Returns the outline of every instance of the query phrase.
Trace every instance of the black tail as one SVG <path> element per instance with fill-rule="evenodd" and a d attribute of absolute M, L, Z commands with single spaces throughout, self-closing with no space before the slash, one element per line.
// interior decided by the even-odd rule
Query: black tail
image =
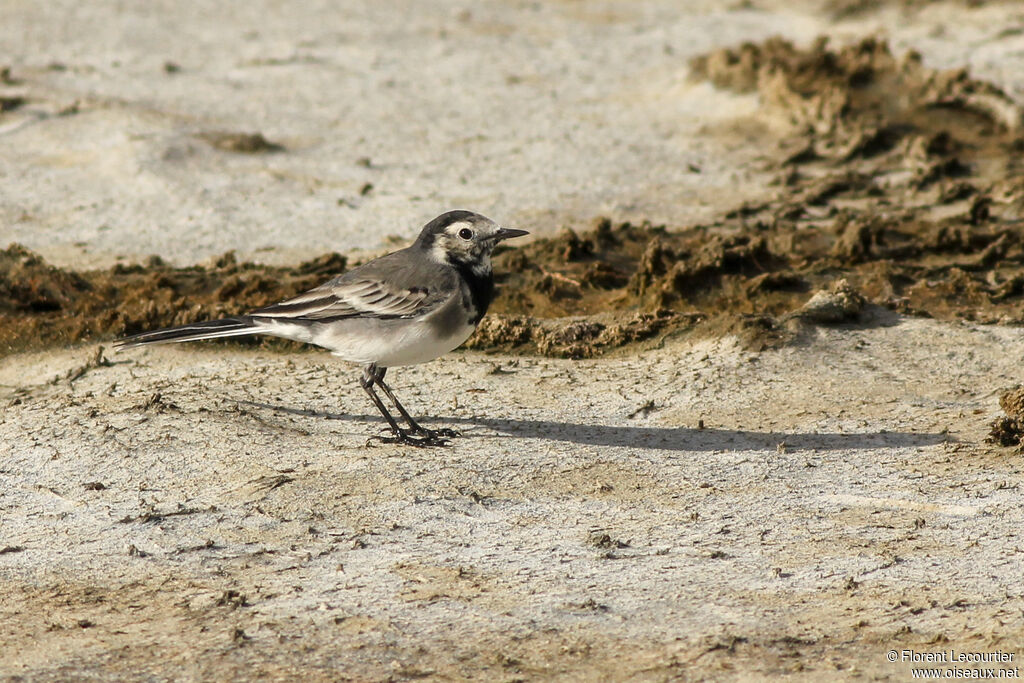
<path fill-rule="evenodd" d="M 114 342 L 115 348 L 126 348 L 148 344 L 169 343 L 211 339 L 225 337 L 240 336 L 258 333 L 262 330 L 247 316 L 236 317 L 202 322 L 145 332 L 125 337 Z"/>

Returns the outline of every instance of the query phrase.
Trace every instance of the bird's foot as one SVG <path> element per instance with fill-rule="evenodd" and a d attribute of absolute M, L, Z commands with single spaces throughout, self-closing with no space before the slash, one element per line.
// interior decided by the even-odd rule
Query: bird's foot
<path fill-rule="evenodd" d="M 433 430 L 420 427 L 412 432 L 420 437 L 434 439 L 447 439 L 460 437 L 463 435 L 456 430 L 445 428 Z"/>
<path fill-rule="evenodd" d="M 414 432 L 408 430 L 391 430 L 393 436 L 372 436 L 371 441 L 375 440 L 385 443 L 397 443 L 421 448 L 430 447 L 446 447 L 451 445 L 448 437 L 458 435 L 452 430 L 422 430 Z"/>

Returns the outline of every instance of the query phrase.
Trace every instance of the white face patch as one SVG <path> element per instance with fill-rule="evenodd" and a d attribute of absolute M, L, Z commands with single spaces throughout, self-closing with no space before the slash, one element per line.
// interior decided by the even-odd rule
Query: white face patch
<path fill-rule="evenodd" d="M 489 247 L 494 245 L 482 239 L 497 232 L 497 226 L 483 222 L 457 221 L 445 227 L 443 231 L 435 236 L 429 251 L 431 259 L 439 263 L 451 264 L 455 261 L 473 265 L 474 272 L 490 272 Z"/>
<path fill-rule="evenodd" d="M 468 242 L 474 238 L 477 234 L 477 228 L 469 223 L 463 221 L 459 221 L 451 224 L 445 229 L 445 233 L 455 239 Z M 467 240 L 459 235 L 462 230 L 468 230 L 472 233 Z"/>
<path fill-rule="evenodd" d="M 447 250 L 444 245 L 439 240 L 435 240 L 429 251 L 430 257 L 433 260 L 438 263 L 445 264 L 450 264 L 447 255 Z"/>

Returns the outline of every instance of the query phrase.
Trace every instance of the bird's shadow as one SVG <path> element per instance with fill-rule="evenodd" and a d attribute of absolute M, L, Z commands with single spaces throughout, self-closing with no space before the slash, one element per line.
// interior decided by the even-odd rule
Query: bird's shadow
<path fill-rule="evenodd" d="M 744 450 L 776 450 L 781 447 L 787 451 L 848 450 L 931 446 L 955 440 L 949 435 L 942 433 L 917 433 L 884 431 L 864 433 L 829 433 L 773 432 L 712 428 L 618 426 L 551 421 L 495 418 L 467 418 L 447 417 L 442 420 L 422 420 L 427 423 L 459 424 L 474 427 L 483 426 L 509 436 L 554 440 L 590 445 L 685 451 Z M 334 420 L 363 422 L 375 430 L 382 421 L 377 415 L 340 414 L 248 401 L 237 401 L 242 405 L 271 410 L 275 412 Z M 463 430 L 464 436 L 472 436 L 472 429 Z"/>

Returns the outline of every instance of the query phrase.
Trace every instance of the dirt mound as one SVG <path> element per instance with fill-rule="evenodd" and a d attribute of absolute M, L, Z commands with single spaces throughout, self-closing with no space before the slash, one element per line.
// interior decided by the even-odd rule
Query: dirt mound
<path fill-rule="evenodd" d="M 811 141 L 796 160 L 823 158 L 842 160 L 880 155 L 904 144 L 903 152 L 914 151 L 917 162 L 929 159 L 975 161 L 1008 144 L 1020 145 L 1024 116 L 1021 106 L 994 84 L 971 78 L 965 69 L 941 71 L 925 68 L 920 55 L 910 51 L 897 59 L 884 41 L 872 38 L 835 50 L 829 48 L 829 39 L 822 37 L 805 51 L 780 38 L 733 48 L 725 48 L 691 59 L 692 76 L 738 92 L 758 91 L 766 108 L 782 115 L 801 130 L 798 138 Z M 1019 169 L 1019 161 L 1004 154 L 999 161 Z"/>
<path fill-rule="evenodd" d="M 834 51 L 823 38 L 805 51 L 775 38 L 764 43 L 714 51 L 691 62 L 693 75 L 739 91 L 757 89 L 767 113 L 792 123 L 792 133 L 780 143 L 777 199 L 760 205 L 740 207 L 716 227 L 745 229 L 748 234 L 760 234 L 774 246 L 789 241 L 788 259 L 820 273 L 829 269 L 848 276 L 851 283 L 872 300 L 906 312 L 989 322 L 1020 322 L 1024 281 L 1021 276 L 1024 187 L 1020 150 L 1024 149 L 1022 108 L 995 85 L 971 78 L 965 70 L 936 71 L 925 67 L 915 52 L 896 58 L 882 40 L 870 39 Z"/>

